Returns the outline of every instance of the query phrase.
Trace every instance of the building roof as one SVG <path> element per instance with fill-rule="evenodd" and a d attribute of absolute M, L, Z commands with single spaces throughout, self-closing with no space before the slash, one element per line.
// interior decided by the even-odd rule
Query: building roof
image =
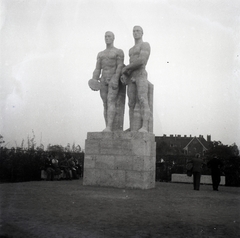
<path fill-rule="evenodd" d="M 167 143 L 169 146 L 176 147 L 183 149 L 187 149 L 190 144 L 195 140 L 199 143 L 200 143 L 203 148 L 204 151 L 209 149 L 209 143 L 211 142 L 211 138 L 208 134 L 207 138 L 207 142 L 206 139 L 201 135 L 199 135 L 199 137 L 194 136 L 193 138 L 190 134 L 190 136 L 183 135 L 185 136 L 177 135 L 172 135 L 168 136 L 164 135 L 162 136 L 157 136 L 155 137 L 155 141 L 158 143 L 163 142 Z"/>
<path fill-rule="evenodd" d="M 208 148 L 200 141 L 201 140 L 196 137 L 193 137 L 192 140 L 188 141 L 190 142 L 183 148 L 184 150 L 188 148 L 188 147 L 193 141 L 193 140 L 197 140 L 202 146 L 204 151 L 208 150 Z"/>

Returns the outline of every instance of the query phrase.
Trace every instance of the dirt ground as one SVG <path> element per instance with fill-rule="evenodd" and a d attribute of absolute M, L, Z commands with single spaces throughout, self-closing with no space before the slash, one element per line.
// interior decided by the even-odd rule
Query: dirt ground
<path fill-rule="evenodd" d="M 148 237 L 201 238 L 205 237 L 232 238 L 240 237 L 240 188 L 221 186 L 219 191 L 213 191 L 211 185 L 201 185 L 200 191 L 193 190 L 192 184 L 167 183 L 157 182 L 155 189 L 147 190 L 138 190 L 82 186 L 82 180 L 75 180 L 71 181 L 43 181 L 19 183 L 10 183 L 0 184 L 0 238 L 40 238 L 57 237 L 61 238 L 86 237 L 90 238 L 115 237 Z"/>

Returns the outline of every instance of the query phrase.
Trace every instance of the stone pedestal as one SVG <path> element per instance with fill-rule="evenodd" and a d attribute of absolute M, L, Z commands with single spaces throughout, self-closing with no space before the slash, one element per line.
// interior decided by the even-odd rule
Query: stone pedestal
<path fill-rule="evenodd" d="M 85 147 L 84 172 L 83 185 L 108 186 L 122 188 L 132 188 L 149 189 L 155 187 L 155 175 L 156 153 L 155 136 L 153 133 L 131 132 L 126 132 L 119 131 L 115 132 L 88 132 Z"/>

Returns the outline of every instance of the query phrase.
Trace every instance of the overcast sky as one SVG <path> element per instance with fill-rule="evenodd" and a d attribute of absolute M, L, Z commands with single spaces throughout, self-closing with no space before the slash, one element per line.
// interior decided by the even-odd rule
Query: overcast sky
<path fill-rule="evenodd" d="M 178 134 L 190 136 L 211 135 L 212 139 L 230 145 L 235 143 L 240 147 L 240 13 L 240 0 L 100 0 L 0 0 L 1 21 L 0 26 L 1 68 L 0 73 L 1 99 L 0 132 L 9 146 L 21 145 L 22 139 L 26 140 L 34 134 L 37 144 L 59 144 L 65 146 L 74 142 L 84 148 L 87 132 L 101 131 L 105 128 L 102 103 L 99 93 L 91 90 L 87 85 L 95 67 L 97 54 L 105 48 L 104 33 L 111 30 L 115 35 L 115 47 L 122 49 L 125 55 L 125 65 L 129 60 L 128 51 L 134 44 L 132 33 L 133 26 L 140 25 L 144 31 L 143 40 L 151 44 L 151 53 L 147 67 L 149 81 L 154 84 L 154 132 L 156 136 Z M 129 128 L 128 107 L 126 103 L 124 129 Z"/>

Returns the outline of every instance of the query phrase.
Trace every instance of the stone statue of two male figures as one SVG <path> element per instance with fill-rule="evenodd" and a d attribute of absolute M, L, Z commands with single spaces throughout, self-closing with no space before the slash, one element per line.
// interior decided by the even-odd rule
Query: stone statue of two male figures
<path fill-rule="evenodd" d="M 106 49 L 98 54 L 97 59 L 96 67 L 93 73 L 93 77 L 89 81 L 90 88 L 95 91 L 100 90 L 100 95 L 102 99 L 104 107 L 104 115 L 106 127 L 103 131 L 108 132 L 119 130 L 123 130 L 123 123 L 125 100 L 126 86 L 127 86 L 130 126 L 129 131 L 149 132 L 153 132 L 153 118 L 152 114 L 153 108 L 153 85 L 148 81 L 146 67 L 151 51 L 149 43 L 143 41 L 143 29 L 139 26 L 134 26 L 133 31 L 133 36 L 136 44 L 129 50 L 129 54 L 130 60 L 127 66 L 124 65 L 124 54 L 122 50 L 114 47 L 114 40 L 115 38 L 113 33 L 109 31 L 105 33 L 105 37 Z"/>

